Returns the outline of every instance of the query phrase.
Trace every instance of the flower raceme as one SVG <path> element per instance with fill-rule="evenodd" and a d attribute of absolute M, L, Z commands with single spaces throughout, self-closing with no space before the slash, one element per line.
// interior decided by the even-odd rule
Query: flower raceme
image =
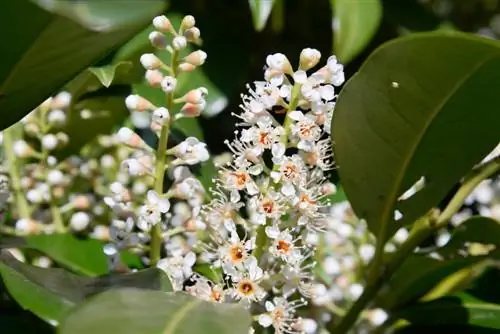
<path fill-rule="evenodd" d="M 121 237 L 116 244 L 128 244 L 122 240 L 153 243 L 151 231 L 159 226 L 164 257 L 154 264 L 168 272 L 175 288 L 213 302 L 240 303 L 254 312 L 255 326 L 274 327 L 275 333 L 314 333 L 322 323 L 299 315 L 303 306 L 310 302 L 321 305 L 335 301 L 338 295 L 319 282 L 313 272 L 318 258 L 324 264 L 323 258 L 315 255 L 319 240 L 334 244 L 339 240 L 347 241 L 353 233 L 338 237 L 344 225 L 329 204 L 328 197 L 337 191 L 328 180 L 328 173 L 333 167 L 333 157 L 329 141 L 330 125 L 339 86 L 344 82 L 343 66 L 332 55 L 323 66 L 315 70 L 322 55 L 315 49 L 308 48 L 301 51 L 299 65 L 295 69 L 286 56 L 280 53 L 267 56 L 263 80 L 247 86 L 248 92 L 241 96 L 241 111 L 233 115 L 239 119 L 234 140 L 226 142 L 232 155 L 231 160 L 221 167 L 211 189 L 204 189 L 200 182 L 189 172 L 189 167 L 209 160 L 206 144 L 192 136 L 169 148 L 152 150 L 130 129 L 120 129 L 118 136 L 123 144 L 136 151 L 123 163 L 131 176 L 149 175 L 156 182 L 165 172 L 173 180 L 170 189 L 163 189 L 163 182 L 148 192 L 143 204 L 137 207 L 128 204 L 125 196 L 107 199 L 108 203 L 128 212 L 128 223 L 116 224 L 113 235 Z M 207 55 L 202 50 L 189 52 L 186 46 L 200 36 L 193 17 L 186 15 L 177 31 L 165 16 L 152 20 L 156 31 L 149 36 L 153 46 L 170 51 L 172 59 L 170 66 L 152 53 L 141 56 L 141 63 L 146 70 L 145 79 L 150 86 L 164 91 L 166 106 L 157 105 L 138 95 L 130 95 L 125 102 L 130 110 L 151 113 L 151 128 L 159 137 L 161 143 L 171 126 L 182 117 L 199 117 L 206 106 L 207 88 L 198 87 L 181 94 L 177 91 L 177 75 L 187 75 L 205 62 Z M 349 266 L 339 265 L 340 260 L 329 254 L 330 270 L 346 288 L 356 293 L 360 286 L 357 282 L 348 279 L 343 267 L 348 271 L 356 265 L 354 259 Z M 213 282 L 193 272 L 194 263 L 207 263 L 220 279 Z M 210 192 L 212 199 L 206 204 L 206 190 Z M 172 34 L 170 46 L 164 34 Z M 121 233 L 115 233 L 120 225 L 123 229 Z"/>

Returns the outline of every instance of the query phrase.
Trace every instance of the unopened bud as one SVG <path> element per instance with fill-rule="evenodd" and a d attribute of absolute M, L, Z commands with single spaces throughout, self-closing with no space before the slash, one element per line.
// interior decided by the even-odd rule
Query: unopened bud
<path fill-rule="evenodd" d="M 14 144 L 13 148 L 15 156 L 19 158 L 26 158 L 30 157 L 33 153 L 33 148 L 30 146 L 23 140 L 17 140 Z"/>
<path fill-rule="evenodd" d="M 310 48 L 306 48 L 301 51 L 300 57 L 299 64 L 300 69 L 305 70 L 311 69 L 313 67 L 317 65 L 321 57 L 321 53 L 318 50 Z"/>
<path fill-rule="evenodd" d="M 171 76 L 165 76 L 161 82 L 161 84 L 162 90 L 166 93 L 171 93 L 175 90 L 177 85 L 177 79 Z"/>
<path fill-rule="evenodd" d="M 206 103 L 203 99 L 202 103 L 195 104 L 193 103 L 185 103 L 181 109 L 181 113 L 186 117 L 198 117 L 202 113 L 206 106 Z"/>
<path fill-rule="evenodd" d="M 87 210 L 90 206 L 91 202 L 88 196 L 82 195 L 77 195 L 72 198 L 71 202 L 74 207 L 79 210 Z"/>
<path fill-rule="evenodd" d="M 160 16 L 156 16 L 153 20 L 153 24 L 154 28 L 162 32 L 166 33 L 171 32 L 172 28 L 172 25 L 170 21 L 166 16 L 162 15 Z"/>
<path fill-rule="evenodd" d="M 66 122 L 66 115 L 63 111 L 59 109 L 55 109 L 55 110 L 50 111 L 47 117 L 47 120 L 50 125 L 57 125 L 55 126 L 64 125 Z"/>
<path fill-rule="evenodd" d="M 42 203 L 44 199 L 43 196 L 42 192 L 37 188 L 33 188 L 35 189 L 31 189 L 26 192 L 26 198 L 27 198 L 29 202 L 39 204 L 37 203 Z"/>
<path fill-rule="evenodd" d="M 183 62 L 177 66 L 177 70 L 180 72 L 191 72 L 195 70 L 196 68 L 196 66 L 186 62 Z"/>
<path fill-rule="evenodd" d="M 140 61 L 142 65 L 145 69 L 152 70 L 160 68 L 162 65 L 162 61 L 155 55 L 151 53 L 145 53 L 147 54 L 143 54 L 140 58 Z"/>
<path fill-rule="evenodd" d="M 130 147 L 137 148 L 142 148 L 146 147 L 146 145 L 144 141 L 140 138 L 141 137 L 129 128 L 125 127 L 123 127 L 118 131 L 117 136 L 120 142 Z"/>
<path fill-rule="evenodd" d="M 186 102 L 192 103 L 195 104 L 199 104 L 205 101 L 205 98 L 208 93 L 207 89 L 204 87 L 199 87 L 188 92 L 183 96 L 175 100 L 175 103 Z"/>
<path fill-rule="evenodd" d="M 70 219 L 70 227 L 75 231 L 81 231 L 87 228 L 87 227 L 90 223 L 90 217 L 88 213 L 84 212 L 75 212 Z"/>
<path fill-rule="evenodd" d="M 155 31 L 154 31 L 150 33 L 148 37 L 152 45 L 157 48 L 161 49 L 165 49 L 165 48 L 167 45 L 167 41 L 165 35 L 164 36 L 161 32 Z"/>
<path fill-rule="evenodd" d="M 162 73 L 160 71 L 156 70 L 147 70 L 145 74 L 145 78 L 149 85 L 150 86 L 156 88 L 156 87 L 160 87 L 162 81 L 164 77 Z"/>
<path fill-rule="evenodd" d="M 33 234 L 37 233 L 42 230 L 40 224 L 33 220 L 28 218 L 22 218 L 17 221 L 15 225 L 15 230 L 20 234 L 28 235 L 26 234 Z"/>
<path fill-rule="evenodd" d="M 193 27 L 189 29 L 187 29 L 184 33 L 185 38 L 186 36 L 187 41 L 194 43 L 199 41 L 200 37 L 200 31 L 197 27 Z"/>
<path fill-rule="evenodd" d="M 195 18 L 191 15 L 187 15 L 182 19 L 181 24 L 181 29 L 184 30 L 189 29 L 193 27 L 194 27 L 195 23 Z"/>
<path fill-rule="evenodd" d="M 40 129 L 38 125 L 34 123 L 26 123 L 24 126 L 24 130 L 27 135 L 33 137 L 37 136 L 40 132 Z"/>
<path fill-rule="evenodd" d="M 199 66 L 203 65 L 207 57 L 207 53 L 201 50 L 198 50 L 191 53 L 187 56 L 184 59 L 184 61 L 191 64 L 195 66 Z"/>
<path fill-rule="evenodd" d="M 46 135 L 42 137 L 42 145 L 45 149 L 50 150 L 52 150 L 56 148 L 58 144 L 58 142 L 57 137 L 53 134 L 46 134 Z"/>
<path fill-rule="evenodd" d="M 151 102 L 144 98 L 138 95 L 130 95 L 126 98 L 125 103 L 128 109 L 132 111 L 143 111 L 150 110 L 154 109 L 154 105 Z"/>
<path fill-rule="evenodd" d="M 69 137 L 66 133 L 62 132 L 58 132 L 56 135 L 57 140 L 58 142 L 58 146 L 66 146 L 69 141 Z"/>
<path fill-rule="evenodd" d="M 177 36 L 173 38 L 172 44 L 173 48 L 177 51 L 184 49 L 187 45 L 187 41 L 186 37 L 182 36 Z"/>
<path fill-rule="evenodd" d="M 51 99 L 50 104 L 50 108 L 53 109 L 64 109 L 68 107 L 70 105 L 71 101 L 71 94 L 68 92 L 63 91 L 63 92 L 58 93 L 56 96 Z"/>
<path fill-rule="evenodd" d="M 48 172 L 47 176 L 47 180 L 49 184 L 54 185 L 59 185 L 64 183 L 64 175 L 61 171 L 56 169 L 57 170 L 52 170 Z"/>

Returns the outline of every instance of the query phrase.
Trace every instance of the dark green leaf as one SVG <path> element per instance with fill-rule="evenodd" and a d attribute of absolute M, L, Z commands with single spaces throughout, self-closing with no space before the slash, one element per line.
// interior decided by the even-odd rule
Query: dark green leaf
<path fill-rule="evenodd" d="M 495 88 L 500 79 L 500 44 L 481 38 L 463 34 L 423 33 L 394 40 L 380 47 L 370 56 L 357 74 L 352 77 L 340 93 L 333 122 L 333 140 L 341 181 L 347 196 L 358 216 L 367 220 L 369 227 L 383 242 L 401 225 L 409 224 L 435 206 L 467 172 L 498 144 L 500 137 L 498 129 L 500 113 L 491 112 L 491 106 L 500 104 L 500 95 Z M 422 177 L 426 180 L 422 189 L 407 200 L 397 200 Z M 402 220 L 395 221 L 395 209 L 402 213 Z"/>
<path fill-rule="evenodd" d="M 378 28 L 382 15 L 382 7 L 379 0 L 364 0 L 360 1 L 344 0 L 331 0 L 334 16 L 334 52 L 341 62 L 345 64 L 349 62 L 360 53 L 369 42 Z"/>
<path fill-rule="evenodd" d="M 181 292 L 177 293 L 164 293 L 131 289 L 109 291 L 99 295 L 80 305 L 62 321 L 60 328 L 60 334 L 102 334 L 106 333 L 135 334 L 191 334 L 206 333 L 229 334 L 247 334 L 251 321 L 249 313 L 240 306 L 228 304 L 219 304 L 206 302 Z"/>
<path fill-rule="evenodd" d="M 418 299 L 435 287 L 438 283 L 450 275 L 460 270 L 474 265 L 486 259 L 483 257 L 473 257 L 442 261 L 437 260 L 421 255 L 411 255 L 404 263 L 390 280 L 386 292 L 381 295 L 377 300 L 377 304 L 381 307 L 388 310 L 393 310 Z"/>
<path fill-rule="evenodd" d="M 91 239 L 85 240 L 79 240 L 69 234 L 53 234 L 51 235 L 37 235 L 25 237 L 29 247 L 38 250 L 44 253 L 61 265 L 81 274 L 89 276 L 94 276 L 103 275 L 108 273 L 108 261 L 106 256 L 103 251 L 103 245 L 100 241 Z"/>
<path fill-rule="evenodd" d="M 109 275 L 93 278 L 78 276 L 62 269 L 54 268 L 47 269 L 30 266 L 17 260 L 6 250 L 2 250 L 0 254 L 0 274 L 11 296 L 24 308 L 46 320 L 54 320 L 59 321 L 63 315 L 71 308 L 88 297 L 112 288 L 123 287 L 130 287 L 147 290 L 172 291 L 172 286 L 166 274 L 160 269 L 152 268 L 137 272 L 119 275 Z"/>
<path fill-rule="evenodd" d="M 44 1 L 51 10 L 47 12 L 30 0 L 20 0 L 15 2 L 3 2 L 0 6 L 0 21 L 2 25 L 0 32 L 0 40 L 9 45 L 9 52 L 4 53 L 0 70 L 0 109 L 4 111 L 0 124 L 0 128 L 7 127 L 20 119 L 68 81 L 84 69 L 107 54 L 111 50 L 122 44 L 146 26 L 150 19 L 163 8 L 163 0 L 150 0 L 147 6 L 138 2 L 99 2 L 95 1 L 81 2 Z"/>
<path fill-rule="evenodd" d="M 415 305 L 396 313 L 394 316 L 405 319 L 413 324 L 422 325 L 456 325 L 465 324 L 489 328 L 500 329 L 500 305 L 485 302 L 466 294 L 459 294 L 455 296 L 442 298 L 432 301 Z"/>
<path fill-rule="evenodd" d="M 248 0 L 251 13 L 255 30 L 258 31 L 262 31 L 264 28 L 272 11 L 274 4 L 276 0 L 268 0 L 264 1 L 258 0 Z"/>
<path fill-rule="evenodd" d="M 115 64 L 108 65 L 99 67 L 90 67 L 88 70 L 96 76 L 104 87 L 109 87 L 113 81 L 115 75 L 119 75 L 121 73 L 125 73 L 129 71 L 132 66 L 132 63 L 128 61 L 122 61 Z"/>

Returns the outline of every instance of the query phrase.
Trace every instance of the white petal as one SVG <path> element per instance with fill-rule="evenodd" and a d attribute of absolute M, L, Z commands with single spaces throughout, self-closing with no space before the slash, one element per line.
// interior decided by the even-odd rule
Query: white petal
<path fill-rule="evenodd" d="M 298 110 L 294 110 L 288 113 L 288 117 L 292 119 L 292 120 L 299 121 L 303 119 L 304 118 L 304 114 L 300 111 Z"/>
<path fill-rule="evenodd" d="M 266 328 L 270 326 L 271 325 L 273 321 L 271 316 L 267 314 L 261 314 L 258 319 L 258 321 L 261 326 Z"/>
<path fill-rule="evenodd" d="M 269 238 L 274 239 L 276 239 L 279 235 L 280 231 L 276 224 L 271 226 L 267 226 L 265 229 L 266 234 Z"/>

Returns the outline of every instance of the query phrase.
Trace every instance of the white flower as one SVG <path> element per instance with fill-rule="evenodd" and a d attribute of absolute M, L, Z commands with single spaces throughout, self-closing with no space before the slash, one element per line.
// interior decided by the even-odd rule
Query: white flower
<path fill-rule="evenodd" d="M 147 192 L 147 199 L 145 204 L 139 208 L 139 217 L 138 226 L 141 230 L 145 231 L 149 231 L 151 227 L 157 224 L 161 221 L 161 214 L 167 213 L 170 208 L 170 201 L 166 198 L 161 198 L 155 191 L 151 190 Z"/>
<path fill-rule="evenodd" d="M 196 262 L 196 256 L 194 252 L 189 252 L 183 256 L 172 257 L 163 259 L 158 262 L 157 267 L 165 271 L 170 277 L 173 282 L 178 288 L 182 288 L 182 284 L 184 280 L 190 276 L 193 272 L 192 267 Z"/>
<path fill-rule="evenodd" d="M 189 137 L 171 150 L 175 155 L 178 159 L 174 160 L 173 164 L 185 164 L 192 165 L 209 160 L 209 154 L 205 143 L 201 142 L 195 137 Z"/>
<path fill-rule="evenodd" d="M 79 212 L 74 213 L 70 219 L 70 227 L 75 231 L 81 231 L 87 228 L 90 223 L 90 217 L 88 213 L 79 211 Z"/>
<path fill-rule="evenodd" d="M 167 76 L 162 79 L 161 84 L 162 90 L 166 93 L 171 93 L 174 91 L 175 91 L 177 84 L 177 80 L 175 77 L 169 76 Z"/>

